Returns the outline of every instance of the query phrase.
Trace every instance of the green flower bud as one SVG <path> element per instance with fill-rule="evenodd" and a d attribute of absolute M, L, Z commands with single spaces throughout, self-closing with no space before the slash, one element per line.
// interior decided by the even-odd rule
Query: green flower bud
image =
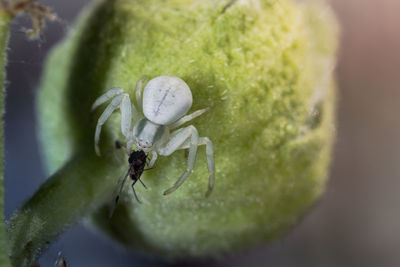
<path fill-rule="evenodd" d="M 163 1 L 149 0 L 116 0 L 102 2 L 86 10 L 72 32 L 52 53 L 48 61 L 39 97 L 40 136 L 49 173 L 53 173 L 82 150 L 94 154 L 94 131 L 97 120 L 105 105 L 91 113 L 90 108 L 95 99 L 112 87 L 121 87 L 134 98 L 135 83 L 144 75 L 153 78 L 160 75 L 173 75 L 181 78 L 190 86 L 193 96 L 192 111 L 210 106 L 209 111 L 189 123 L 198 129 L 199 134 L 210 138 L 214 144 L 216 173 L 214 192 L 207 198 L 203 195 L 207 191 L 208 175 L 204 146 L 199 148 L 194 172 L 178 190 L 165 197 L 162 193 L 173 185 L 186 168 L 187 157 L 184 151 L 178 151 L 167 157 L 159 157 L 154 169 L 145 172 L 141 178 L 147 186 L 147 190 L 138 183 L 134 188 L 143 203 L 139 204 L 133 196 L 130 186 L 126 187 L 112 219 L 107 218 L 113 200 L 110 193 L 116 189 L 118 180 L 128 168 L 127 156 L 115 147 L 115 141 L 126 141 L 121 132 L 119 110 L 104 124 L 100 139 L 103 160 L 98 159 L 98 164 L 104 164 L 105 159 L 118 162 L 118 168 L 114 175 L 100 176 L 96 182 L 107 184 L 107 194 L 90 207 L 102 205 L 90 218 L 93 225 L 124 245 L 175 258 L 206 256 L 252 247 L 277 237 L 295 223 L 316 201 L 324 189 L 334 133 L 334 97 L 331 75 L 336 47 L 336 25 L 329 9 L 321 3 L 303 4 L 287 0 L 192 1 L 176 0 Z M 79 199 L 81 194 L 96 194 L 96 187 L 91 190 L 73 192 L 69 197 Z"/>

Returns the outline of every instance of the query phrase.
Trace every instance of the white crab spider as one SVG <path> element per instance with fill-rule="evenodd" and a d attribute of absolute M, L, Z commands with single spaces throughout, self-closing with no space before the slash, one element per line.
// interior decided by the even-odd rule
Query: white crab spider
<path fill-rule="evenodd" d="M 208 110 L 208 108 L 202 109 L 185 116 L 192 104 L 192 95 L 189 86 L 181 79 L 177 77 L 164 75 L 156 77 L 148 82 L 143 91 L 143 101 L 141 95 L 142 87 L 145 77 L 141 78 L 137 83 L 136 88 L 136 100 L 138 108 L 143 112 L 145 118 L 140 118 L 139 114 L 131 103 L 129 95 L 121 88 L 113 88 L 108 91 L 97 99 L 92 106 L 92 110 L 109 100 L 112 99 L 110 103 L 101 115 L 98 120 L 95 133 L 95 151 L 100 157 L 100 151 L 98 145 L 102 126 L 105 122 L 116 109 L 120 107 L 121 117 L 121 129 L 122 133 L 127 139 L 127 150 L 129 154 L 132 150 L 133 143 L 138 149 L 152 153 L 152 158 L 148 167 L 151 168 L 154 164 L 158 155 L 167 156 L 180 149 L 189 149 L 187 169 L 172 187 L 164 192 L 164 196 L 176 190 L 186 179 L 193 171 L 196 158 L 197 147 L 201 145 L 206 145 L 206 151 L 207 163 L 209 174 L 209 180 L 208 189 L 206 195 L 208 196 L 213 189 L 215 169 L 213 151 L 213 145 L 211 141 L 208 137 L 200 137 L 196 128 L 192 125 L 173 131 L 170 135 L 170 131 L 195 118 L 201 115 Z M 131 124 L 132 120 L 137 121 L 131 130 Z"/>

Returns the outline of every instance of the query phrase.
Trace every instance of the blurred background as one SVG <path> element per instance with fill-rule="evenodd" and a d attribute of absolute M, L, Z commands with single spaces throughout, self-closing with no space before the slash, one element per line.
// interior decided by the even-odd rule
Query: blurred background
<path fill-rule="evenodd" d="M 122 249 L 80 225 L 76 225 L 58 239 L 42 257 L 39 262 L 43 266 L 53 266 L 59 252 L 65 257 L 69 266 L 219 266 L 308 266 L 400 266 L 400 96 L 400 0 L 329 0 L 338 18 L 342 33 L 337 69 L 337 78 L 339 99 L 337 112 L 338 116 L 337 138 L 330 179 L 325 194 L 320 201 L 296 227 L 279 240 L 254 250 L 231 255 L 215 261 L 172 263 L 147 258 Z M 90 0 L 48 1 L 41 1 L 55 10 L 63 21 L 49 23 L 39 41 L 28 41 L 21 29 L 31 26 L 29 20 L 23 17 L 15 20 L 12 29 L 9 52 L 6 120 L 6 218 L 33 193 L 46 178 L 40 160 L 35 127 L 36 123 L 34 101 L 44 59 L 49 49 L 63 37 L 80 10 Z"/>

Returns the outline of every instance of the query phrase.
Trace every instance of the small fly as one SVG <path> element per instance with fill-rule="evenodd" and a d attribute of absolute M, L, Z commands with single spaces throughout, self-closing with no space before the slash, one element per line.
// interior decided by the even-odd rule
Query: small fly
<path fill-rule="evenodd" d="M 110 219 L 118 203 L 120 196 L 121 193 L 128 176 L 132 179 L 133 182 L 131 186 L 132 189 L 135 197 L 138 202 L 141 203 L 135 191 L 134 186 L 138 180 L 146 189 L 147 189 L 146 185 L 142 182 L 140 178 L 143 172 L 149 169 L 145 169 L 145 166 L 148 164 L 147 161 L 148 158 L 146 154 L 143 150 L 136 150 L 138 151 L 133 151 L 130 155 L 128 160 L 129 164 L 129 167 L 127 172 L 124 176 L 121 182 L 121 184 L 118 191 L 113 204 L 112 208 L 110 212 Z"/>

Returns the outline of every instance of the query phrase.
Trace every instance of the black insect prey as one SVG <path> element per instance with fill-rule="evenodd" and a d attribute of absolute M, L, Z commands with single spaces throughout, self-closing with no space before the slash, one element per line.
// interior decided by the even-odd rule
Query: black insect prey
<path fill-rule="evenodd" d="M 132 151 L 130 155 L 128 160 L 129 164 L 129 167 L 121 182 L 121 184 L 118 191 L 113 204 L 112 208 L 110 212 L 110 217 L 111 217 L 118 203 L 120 196 L 121 193 L 128 176 L 132 179 L 133 183 L 132 181 L 131 187 L 133 191 L 135 197 L 138 202 L 141 203 L 135 191 L 134 186 L 138 180 L 145 188 L 147 188 L 140 178 L 143 172 L 146 170 L 145 167 L 148 164 L 147 161 L 148 158 L 146 153 L 142 150 L 138 150 L 136 151 Z"/>

